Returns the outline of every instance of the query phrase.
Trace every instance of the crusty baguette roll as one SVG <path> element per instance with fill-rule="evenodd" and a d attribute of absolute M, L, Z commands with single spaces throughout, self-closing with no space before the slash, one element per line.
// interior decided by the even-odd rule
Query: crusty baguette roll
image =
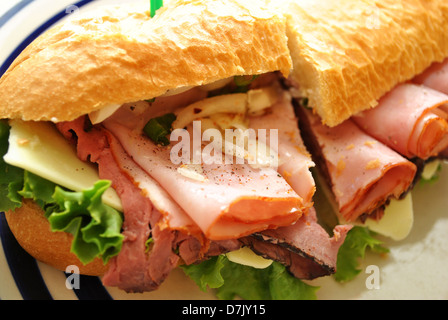
<path fill-rule="evenodd" d="M 36 259 L 45 263 L 61 271 L 65 271 L 68 266 L 73 265 L 79 268 L 79 273 L 85 275 L 100 276 L 104 274 L 108 267 L 108 264 L 105 265 L 101 259 L 97 258 L 91 263 L 84 265 L 70 250 L 73 237 L 71 234 L 64 232 L 52 232 L 48 221 L 44 214 L 43 210 L 32 200 L 25 200 L 22 206 L 13 212 L 9 211 L 5 213 L 6 218 L 11 231 L 20 245 L 25 250 Z"/>
<path fill-rule="evenodd" d="M 278 70 L 287 76 L 292 66 L 286 39 L 284 19 L 261 7 L 258 0 L 240 1 L 233 0 L 179 1 L 175 0 L 162 7 L 152 20 L 149 15 L 149 1 L 143 1 L 141 5 L 125 5 L 99 9 L 85 15 L 78 13 L 68 22 L 51 29 L 31 44 L 14 62 L 0 80 L 0 118 L 19 118 L 25 120 L 48 120 L 54 122 L 70 120 L 110 105 L 117 105 L 157 97 L 174 88 L 203 85 L 225 78 L 237 75 L 255 75 Z"/>
<path fill-rule="evenodd" d="M 289 43 L 293 62 L 293 72 L 291 76 L 298 84 L 300 94 L 309 98 L 309 105 L 313 107 L 327 125 L 334 126 L 358 112 L 376 106 L 378 99 L 399 83 L 406 81 L 425 70 L 432 62 L 441 61 L 448 56 L 448 1 L 444 0 L 320 0 L 316 1 L 304 0 L 276 0 L 272 2 L 287 18 Z"/>

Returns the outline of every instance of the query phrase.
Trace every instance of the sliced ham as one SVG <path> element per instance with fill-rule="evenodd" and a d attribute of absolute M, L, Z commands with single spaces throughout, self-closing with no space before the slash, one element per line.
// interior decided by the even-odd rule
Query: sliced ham
<path fill-rule="evenodd" d="M 278 137 L 277 150 L 273 150 L 278 153 L 279 161 L 278 171 L 304 201 L 304 206 L 308 208 L 312 206 L 312 198 L 315 192 L 315 183 L 310 170 L 314 165 L 309 154 L 304 145 L 301 136 L 298 125 L 298 120 L 295 115 L 290 95 L 285 92 L 274 106 L 273 105 L 267 113 L 263 115 L 250 118 L 249 127 L 256 130 L 265 128 L 268 132 L 272 129 L 278 130 Z M 264 142 L 268 143 L 271 139 L 267 138 Z"/>
<path fill-rule="evenodd" d="M 427 159 L 438 154 L 444 149 L 448 147 L 448 95 L 421 85 L 407 83 L 399 85 L 383 97 L 381 98 L 377 107 L 370 109 L 352 117 L 357 124 L 370 135 L 406 157 L 411 158 L 417 157 L 423 159 Z"/>
<path fill-rule="evenodd" d="M 416 84 L 423 85 L 426 87 L 436 90 L 447 95 L 448 95 L 448 59 L 446 59 L 442 62 L 435 62 L 427 69 L 421 74 L 415 77 L 412 82 Z M 440 153 L 440 157 L 448 160 L 448 147 Z"/>
<path fill-rule="evenodd" d="M 415 77 L 412 82 L 428 87 L 448 95 L 448 59 L 446 59 L 442 62 L 435 62 L 427 69 L 421 74 Z"/>
<path fill-rule="evenodd" d="M 332 274 L 336 271 L 336 266 L 338 251 L 351 227 L 346 225 L 340 225 L 335 227 L 333 231 L 333 237 L 330 237 L 324 229 L 318 224 L 315 210 L 313 207 L 305 214 L 293 225 L 272 230 L 268 230 L 242 239 L 243 243 L 251 248 L 254 252 L 267 258 L 276 260 L 287 266 L 290 272 L 297 278 L 310 280 L 315 278 Z"/>
<path fill-rule="evenodd" d="M 162 215 L 163 219 L 153 222 L 159 224 L 162 229 L 167 228 L 174 230 L 179 230 L 191 235 L 195 235 L 199 238 L 202 237 L 202 233 L 198 226 L 191 219 L 185 212 L 160 185 L 139 166 L 132 160 L 118 141 L 113 135 L 108 135 L 109 139 L 110 149 L 114 157 L 114 160 L 121 169 L 128 177 L 152 203 Z"/>
<path fill-rule="evenodd" d="M 133 130 L 111 119 L 105 122 L 106 128 L 115 135 L 130 156 L 155 180 L 162 186 L 200 228 L 208 239 L 215 240 L 233 239 L 266 229 L 291 224 L 299 218 L 302 212 L 302 199 L 296 194 L 282 177 L 272 168 L 254 169 L 248 165 L 232 164 L 225 165 L 219 164 L 202 164 L 203 175 L 207 177 L 205 181 L 199 181 L 188 177 L 178 172 L 179 165 L 173 164 L 170 157 L 170 148 L 157 145 L 142 135 L 141 130 Z"/>
<path fill-rule="evenodd" d="M 364 214 L 370 214 L 383 205 L 392 197 L 398 198 L 407 191 L 414 179 L 417 169 L 415 165 L 394 151 L 365 133 L 353 121 L 348 120 L 338 126 L 330 128 L 322 124 L 319 118 L 303 107 L 299 107 L 298 110 L 302 128 L 305 132 L 304 138 L 309 148 L 315 157 L 315 161 L 319 163 L 321 168 L 325 168 L 324 174 L 329 182 L 331 188 L 339 207 L 340 212 L 346 221 L 353 221 Z"/>

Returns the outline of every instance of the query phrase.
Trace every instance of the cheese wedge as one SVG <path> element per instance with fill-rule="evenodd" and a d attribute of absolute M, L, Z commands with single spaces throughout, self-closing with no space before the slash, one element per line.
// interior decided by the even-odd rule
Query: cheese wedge
<path fill-rule="evenodd" d="M 51 123 L 43 122 L 27 122 L 20 120 L 10 120 L 11 127 L 9 141 L 9 148 L 7 153 L 4 157 L 5 162 L 11 165 L 21 168 L 64 187 L 74 191 L 81 191 L 92 187 L 95 182 L 100 180 L 97 169 L 91 164 L 81 161 L 77 156 L 74 147 L 70 145 Z M 108 205 L 122 212 L 121 201 L 114 189 L 110 188 L 103 195 L 103 202 Z"/>
<path fill-rule="evenodd" d="M 227 253 L 226 255 L 229 260 L 235 263 L 252 267 L 258 269 L 263 269 L 269 267 L 273 261 L 269 259 L 266 259 L 254 253 L 249 247 L 243 247 L 238 250 Z"/>

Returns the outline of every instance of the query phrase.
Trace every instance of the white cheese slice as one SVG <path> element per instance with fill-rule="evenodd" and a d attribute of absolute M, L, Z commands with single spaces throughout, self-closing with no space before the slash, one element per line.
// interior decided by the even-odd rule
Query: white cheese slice
<path fill-rule="evenodd" d="M 226 254 L 227 258 L 231 261 L 239 264 L 254 267 L 252 268 L 263 269 L 269 267 L 273 261 L 269 259 L 266 259 L 254 253 L 249 247 L 243 247 L 238 250 L 230 252 Z"/>
<path fill-rule="evenodd" d="M 364 225 L 373 231 L 388 237 L 394 240 L 399 241 L 405 239 L 409 234 L 412 228 L 414 220 L 412 197 L 412 193 L 409 193 L 403 200 L 392 200 L 385 210 L 384 215 L 379 221 L 372 219 L 367 219 Z"/>
<path fill-rule="evenodd" d="M 421 175 L 424 180 L 430 180 L 437 172 L 441 163 L 441 161 L 437 159 L 426 164 L 423 170 Z"/>
<path fill-rule="evenodd" d="M 79 191 L 93 187 L 94 183 L 100 179 L 97 170 L 93 165 L 81 161 L 77 156 L 75 150 L 56 129 L 50 123 L 42 122 L 26 122 L 19 120 L 11 120 L 10 123 L 11 128 L 9 140 L 9 148 L 7 153 L 4 157 L 5 162 L 9 164 L 26 170 L 50 181 L 74 191 Z M 103 202 L 108 205 L 122 212 L 121 201 L 114 189 L 110 188 L 103 195 Z"/>

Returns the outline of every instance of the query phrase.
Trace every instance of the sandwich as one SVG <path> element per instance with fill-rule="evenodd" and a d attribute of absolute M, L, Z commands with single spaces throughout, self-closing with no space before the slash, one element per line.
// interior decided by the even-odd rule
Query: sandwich
<path fill-rule="evenodd" d="M 100 276 L 104 285 L 130 292 L 153 291 L 160 287 L 173 269 L 180 267 L 202 287 L 217 288 L 219 298 L 254 297 L 238 285 L 241 273 L 264 283 L 255 286 L 256 298 L 312 298 L 316 289 L 305 282 L 338 273 L 341 248 L 359 224 L 388 234 L 382 222 L 390 215 L 387 208 L 391 201 L 405 198 L 428 163 L 442 157 L 448 148 L 445 95 L 429 84 L 434 74 L 424 75 L 448 56 L 448 38 L 442 31 L 448 6 L 441 1 L 366 2 L 344 1 L 338 9 L 329 1 L 282 1 L 278 2 L 205 0 L 201 1 L 169 1 L 152 18 L 147 5 L 109 7 L 83 14 L 49 30 L 26 48 L 0 79 L 2 170 L 2 207 L 10 228 L 21 246 L 35 258 L 61 270 L 74 265 L 81 274 Z M 423 128 L 423 134 L 409 133 L 407 138 L 388 136 L 369 130 L 373 112 L 392 109 L 390 97 L 411 92 L 414 103 L 417 88 L 425 98 L 421 118 L 429 118 L 429 124 L 408 125 Z M 324 225 L 318 215 L 316 194 L 324 190 L 337 216 L 337 222 Z M 423 141 L 423 145 L 402 151 L 401 139 Z M 391 233 L 396 239 L 405 237 L 413 223 L 408 223 L 403 231 Z M 382 27 L 396 32 L 387 43 Z M 207 277 L 207 271 L 221 269 L 220 277 Z M 376 12 L 373 22 L 358 13 Z M 349 182 L 355 177 L 369 176 L 357 184 Z M 429 144 L 421 136 L 434 138 Z"/>

